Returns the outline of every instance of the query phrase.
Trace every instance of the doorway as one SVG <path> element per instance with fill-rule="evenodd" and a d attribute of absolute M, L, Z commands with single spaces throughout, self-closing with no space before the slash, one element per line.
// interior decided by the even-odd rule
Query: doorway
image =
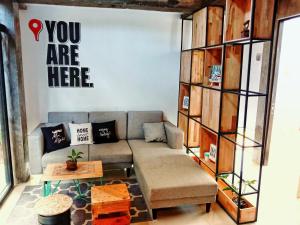
<path fill-rule="evenodd" d="M 11 162 L 10 149 L 9 131 L 8 124 L 7 109 L 5 81 L 5 70 L 4 66 L 5 56 L 5 48 L 7 40 L 7 35 L 6 37 L 5 30 L 6 30 L 4 26 L 0 24 L 0 205 L 11 189 L 13 185 L 12 170 Z"/>
<path fill-rule="evenodd" d="M 277 57 L 277 66 L 275 76 L 274 88 L 277 95 L 273 98 L 272 111 L 272 126 L 270 132 L 270 148 L 268 164 L 264 169 L 262 188 L 263 205 L 260 213 L 270 219 L 267 221 L 263 221 L 269 224 L 279 224 L 300 225 L 300 205 L 299 192 L 298 188 L 300 175 L 300 85 L 300 40 L 300 17 L 294 17 L 296 18 L 284 20 L 280 22 Z"/>

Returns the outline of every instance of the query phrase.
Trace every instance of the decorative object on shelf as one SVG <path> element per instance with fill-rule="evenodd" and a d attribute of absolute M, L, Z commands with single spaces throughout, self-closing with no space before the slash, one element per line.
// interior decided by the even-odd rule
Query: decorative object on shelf
<path fill-rule="evenodd" d="M 227 187 L 222 190 L 224 191 L 228 190 L 232 192 L 232 200 L 238 207 L 239 199 L 237 193 L 239 193 L 239 188 L 237 187 L 233 184 L 233 185 Z M 249 187 L 255 184 L 256 182 L 255 178 L 254 180 L 243 180 L 242 182 L 242 186 L 243 188 L 241 193 L 242 195 L 246 194 L 247 187 Z M 242 197 L 240 197 L 240 207 L 241 209 L 248 208 L 249 206 L 249 204 L 247 200 Z M 217 177 L 221 179 L 226 183 L 225 180 L 228 178 L 229 174 L 222 174 Z"/>
<path fill-rule="evenodd" d="M 72 149 L 71 155 L 70 155 L 67 157 L 71 160 L 67 160 L 66 163 L 67 167 L 65 168 L 68 170 L 73 171 L 77 170 L 77 160 L 83 157 L 80 156 L 85 153 L 81 152 L 76 152 L 76 150 L 74 149 Z"/>
<path fill-rule="evenodd" d="M 206 161 L 210 160 L 209 159 L 210 153 L 209 152 L 205 152 L 204 155 L 205 162 Z"/>
<path fill-rule="evenodd" d="M 183 99 L 183 103 L 182 108 L 184 109 L 188 109 L 189 107 L 189 96 L 184 96 Z"/>
<path fill-rule="evenodd" d="M 212 65 L 211 68 L 210 76 L 209 78 L 209 82 L 214 83 L 221 83 L 222 78 L 221 71 L 221 65 Z"/>
<path fill-rule="evenodd" d="M 249 32 L 250 34 L 249 30 L 250 20 L 248 20 L 244 22 L 243 27 L 244 25 L 243 29 L 241 33 L 243 38 L 245 38 L 249 37 Z"/>
<path fill-rule="evenodd" d="M 217 149 L 216 145 L 212 144 L 210 144 L 210 146 L 209 159 L 214 162 L 216 162 L 217 153 Z"/>

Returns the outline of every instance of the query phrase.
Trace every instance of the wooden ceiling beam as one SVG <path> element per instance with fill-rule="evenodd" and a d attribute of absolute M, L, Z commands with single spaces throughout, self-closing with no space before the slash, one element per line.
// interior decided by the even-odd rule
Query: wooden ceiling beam
<path fill-rule="evenodd" d="M 205 5 L 217 1 L 215 0 L 17 0 L 18 3 L 23 4 L 29 3 L 34 4 L 49 4 L 54 5 L 77 6 L 90 7 L 111 8 L 131 9 L 150 10 L 161 11 L 176 12 L 189 13 Z"/>

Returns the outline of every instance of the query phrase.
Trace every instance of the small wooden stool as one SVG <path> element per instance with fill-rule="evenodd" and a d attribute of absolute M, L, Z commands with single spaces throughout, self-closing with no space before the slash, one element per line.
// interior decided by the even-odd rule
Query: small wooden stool
<path fill-rule="evenodd" d="M 126 184 L 112 184 L 114 185 L 95 186 L 91 188 L 91 200 L 93 225 L 130 225 L 130 196 Z"/>
<path fill-rule="evenodd" d="M 38 215 L 38 220 L 39 224 L 44 225 L 70 225 L 70 209 L 73 203 L 73 202 L 72 198 L 66 195 L 60 194 L 55 194 L 41 199 L 36 203 L 35 208 L 36 211 Z"/>

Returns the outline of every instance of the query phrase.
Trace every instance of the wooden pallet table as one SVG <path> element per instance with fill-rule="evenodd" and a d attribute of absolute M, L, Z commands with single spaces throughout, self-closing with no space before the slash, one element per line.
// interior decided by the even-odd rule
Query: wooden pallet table
<path fill-rule="evenodd" d="M 130 225 L 130 196 L 126 184 L 112 184 L 114 185 L 95 186 L 91 188 L 91 195 L 92 215 L 93 225 Z"/>

